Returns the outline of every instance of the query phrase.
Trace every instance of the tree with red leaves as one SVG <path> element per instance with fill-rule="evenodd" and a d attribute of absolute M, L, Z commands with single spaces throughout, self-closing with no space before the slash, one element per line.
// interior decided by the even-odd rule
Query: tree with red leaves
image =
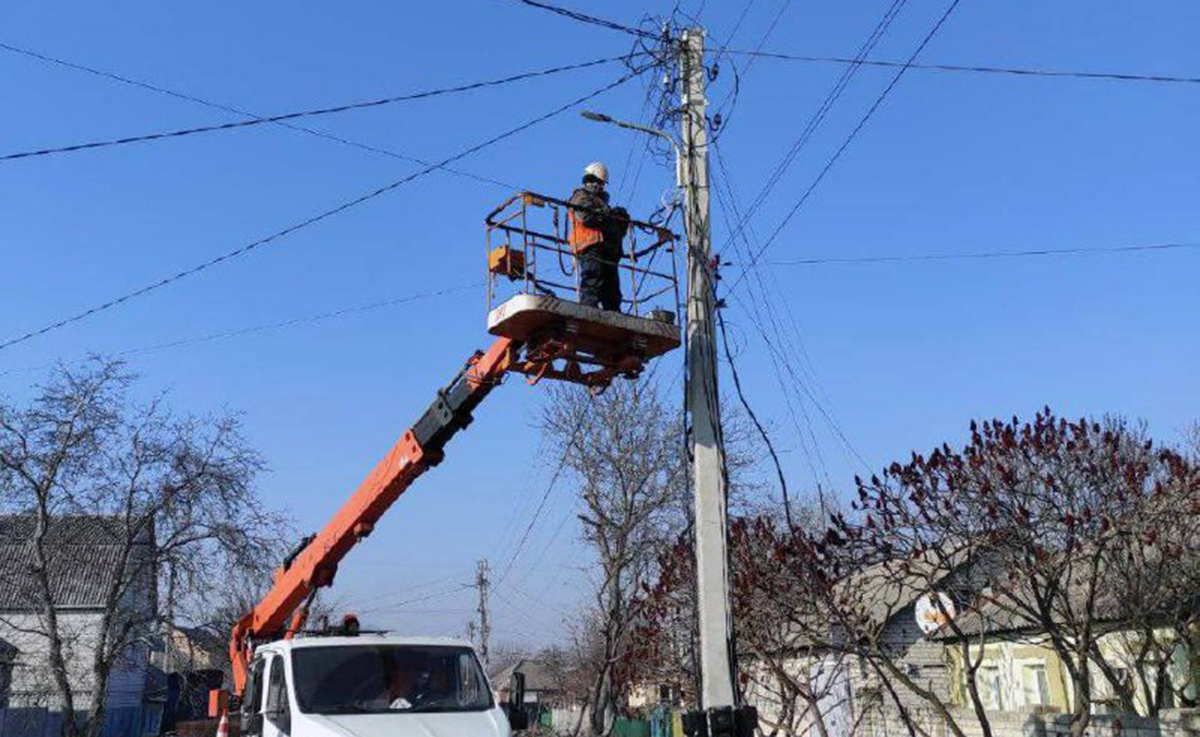
<path fill-rule="evenodd" d="M 784 704 L 769 727 L 781 733 L 827 734 L 820 703 L 829 698 L 828 679 L 811 677 L 821 670 L 855 670 L 856 692 L 873 694 L 874 708 L 857 699 L 855 720 L 867 719 L 866 709 L 888 710 L 913 736 L 943 727 L 959 737 L 977 729 L 987 737 L 992 733 L 979 676 L 984 644 L 995 630 L 1030 633 L 1055 652 L 1070 676 L 1072 695 L 1071 734 L 1082 735 L 1088 726 L 1098 678 L 1131 710 L 1137 692 L 1151 713 L 1164 703 L 1166 667 L 1178 643 L 1200 644 L 1200 545 L 1200 473 L 1193 455 L 1154 445 L 1140 428 L 1118 419 L 1067 421 L 1045 409 L 1033 419 L 971 423 L 969 440 L 960 451 L 945 445 L 888 467 L 880 476 L 856 480 L 858 498 L 849 514 L 833 514 L 821 534 L 781 525 L 782 514 L 761 514 L 731 523 L 733 604 L 745 687 L 770 675 L 772 696 Z M 658 651 L 664 628 L 692 626 L 679 613 L 690 611 L 691 551 L 682 543 L 663 556 L 660 579 L 644 595 L 645 620 L 638 630 L 631 668 L 643 673 L 670 670 L 672 653 Z M 928 597 L 943 623 L 936 637 L 954 653 L 968 709 L 960 708 L 955 697 L 913 676 L 903 652 L 887 638 L 888 622 L 911 606 L 914 598 L 937 592 L 947 595 Z M 1113 662 L 1113 649 L 1100 647 L 1101 638 L 1131 631 L 1132 661 Z M 1131 684 L 1121 671 L 1135 671 L 1142 682 Z"/>
<path fill-rule="evenodd" d="M 887 560 L 904 561 L 897 575 L 921 577 L 931 584 L 966 566 L 988 576 L 967 612 L 947 619 L 947 627 L 961 651 L 966 688 L 985 735 L 990 734 L 976 678 L 982 648 L 972 648 L 972 638 L 983 638 L 991 628 L 1036 631 L 1056 653 L 1070 677 L 1072 693 L 1071 735 L 1082 735 L 1089 723 L 1097 669 L 1130 708 L 1133 694 L 1099 645 L 1102 635 L 1127 627 L 1135 614 L 1147 623 L 1158 622 L 1193 604 L 1198 581 L 1173 579 L 1171 586 L 1147 586 L 1147 581 L 1167 582 L 1171 565 L 1192 559 L 1200 499 L 1200 470 L 1179 451 L 1156 447 L 1139 429 L 1120 419 L 1070 421 L 1057 417 L 1047 407 L 1030 422 L 996 420 L 971 426 L 970 442 L 959 452 L 946 445 L 889 467 L 883 476 L 859 481 L 855 519 L 837 519 L 831 533 L 831 545 L 853 551 L 865 563 Z"/>

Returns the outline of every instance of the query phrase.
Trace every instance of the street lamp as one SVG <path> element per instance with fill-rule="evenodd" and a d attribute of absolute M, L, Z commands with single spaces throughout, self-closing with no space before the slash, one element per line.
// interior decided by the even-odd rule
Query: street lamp
<path fill-rule="evenodd" d="M 614 118 L 606 114 L 594 111 L 586 110 L 581 112 L 582 117 L 595 122 L 605 123 L 659 137 L 668 141 L 674 150 L 676 159 L 676 187 L 682 187 L 682 154 L 679 144 L 672 135 L 662 130 Z"/>

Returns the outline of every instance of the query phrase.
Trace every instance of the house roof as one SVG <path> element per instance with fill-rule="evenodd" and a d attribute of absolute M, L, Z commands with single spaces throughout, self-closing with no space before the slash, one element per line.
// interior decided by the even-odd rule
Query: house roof
<path fill-rule="evenodd" d="M 848 574 L 834 584 L 833 593 L 839 607 L 845 607 L 863 627 L 884 628 L 899 615 L 907 614 L 918 598 L 935 590 L 942 590 L 965 567 L 973 562 L 962 546 L 938 551 L 928 551 L 905 558 L 890 559 L 870 564 Z M 825 638 L 839 637 L 839 625 L 826 612 L 816 611 L 803 618 L 803 622 L 791 626 L 791 630 L 784 639 L 793 648 L 806 648 L 819 644 Z"/>
<path fill-rule="evenodd" d="M 1033 617 L 1026 607 L 1018 607 L 1011 599 L 1033 600 L 1033 595 L 1027 591 L 1027 587 L 1021 587 L 1004 594 L 983 592 L 975 607 L 961 613 L 955 618 L 954 625 L 946 624 L 933 634 L 933 638 L 943 640 L 957 638 L 959 632 L 968 637 L 983 634 L 1029 634 L 1044 631 L 1044 626 Z M 1101 588 L 1096 595 L 1093 622 L 1101 626 L 1121 621 L 1121 608 L 1116 598 L 1115 592 Z M 1086 606 L 1086 588 L 1082 580 L 1069 583 L 1067 594 L 1068 605 L 1074 612 L 1082 614 Z M 1060 602 L 1056 601 L 1053 610 L 1055 622 L 1061 622 Z"/>
<path fill-rule="evenodd" d="M 1044 631 L 1044 625 L 1036 616 L 1032 583 L 1027 575 L 1017 571 L 1010 577 L 996 578 L 991 586 L 982 589 L 973 607 L 960 613 L 954 620 L 954 625 L 946 624 L 932 636 L 938 639 L 952 639 L 958 636 L 956 630 L 966 636 L 984 634 L 1030 634 Z M 1064 623 L 1069 613 L 1083 622 L 1089 605 L 1088 596 L 1094 596 L 1091 606 L 1092 622 L 1108 628 L 1127 620 L 1132 606 L 1138 610 L 1138 616 L 1152 619 L 1169 618 L 1181 602 L 1164 599 L 1155 608 L 1144 607 L 1142 601 L 1134 605 L 1122 598 L 1120 579 L 1114 581 L 1092 580 L 1099 570 L 1087 564 L 1080 565 L 1071 576 L 1065 573 L 1073 569 L 1064 562 L 1059 562 L 1063 576 L 1057 583 L 1060 592 L 1053 598 L 1049 613 L 1055 623 Z M 1146 557 L 1159 554 L 1157 549 L 1143 552 Z M 1089 548 L 1084 548 L 1081 552 L 1090 555 Z"/>
<path fill-rule="evenodd" d="M 57 608 L 97 608 L 103 606 L 106 593 L 120 574 L 126 536 L 122 518 L 87 515 L 66 515 L 53 517 L 46 536 L 47 567 L 52 601 Z M 41 600 L 37 560 L 32 542 L 36 528 L 34 516 L 26 514 L 0 516 L 0 610 L 26 610 L 39 606 Z M 138 544 L 150 543 L 148 532 Z"/>
<path fill-rule="evenodd" d="M 540 661 L 531 659 L 523 659 L 499 672 L 491 679 L 498 688 L 506 688 L 514 672 L 522 672 L 525 676 L 525 687 L 527 692 L 536 691 L 558 691 L 562 689 L 561 679 L 549 665 Z"/>

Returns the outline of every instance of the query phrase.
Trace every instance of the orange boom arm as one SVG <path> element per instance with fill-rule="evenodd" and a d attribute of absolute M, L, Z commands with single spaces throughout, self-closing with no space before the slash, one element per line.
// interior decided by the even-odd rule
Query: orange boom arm
<path fill-rule="evenodd" d="M 239 695 L 245 690 L 248 665 L 255 643 L 290 636 L 304 626 L 309 598 L 318 588 L 332 584 L 339 562 L 360 540 L 369 535 L 377 521 L 406 489 L 428 469 L 442 461 L 445 443 L 472 420 L 471 412 L 503 378 L 512 366 L 520 347 L 519 341 L 498 337 L 487 352 L 476 353 L 457 376 L 441 391 L 429 408 L 377 465 L 330 522 L 317 534 L 308 540 L 275 571 L 273 586 L 257 605 L 237 622 L 232 631 L 230 645 L 234 692 Z"/>

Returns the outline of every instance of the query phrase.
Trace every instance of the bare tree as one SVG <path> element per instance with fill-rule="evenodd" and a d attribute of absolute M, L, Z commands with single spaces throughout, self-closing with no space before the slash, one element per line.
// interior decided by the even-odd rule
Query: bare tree
<path fill-rule="evenodd" d="M 20 624 L 44 640 L 47 664 L 63 716 L 63 735 L 96 737 L 104 724 L 109 677 L 130 658 L 142 657 L 147 639 L 159 629 L 165 611 L 177 618 L 204 619 L 208 608 L 207 598 L 217 582 L 239 570 L 260 571 L 264 560 L 273 560 L 282 520 L 264 509 L 250 484 L 263 464 L 245 444 L 234 417 L 175 417 L 159 396 L 141 404 L 131 398 L 132 377 L 119 363 L 97 359 L 82 368 L 60 368 L 26 405 L 0 401 L 0 510 L 14 515 L 10 531 L 28 553 L 24 570 L 13 572 L 28 584 L 20 592 L 36 619 Z M 55 589 L 60 577 L 88 551 L 59 537 L 66 521 L 83 517 L 102 520 L 106 543 L 116 554 L 112 575 L 103 585 L 100 616 L 84 648 L 60 615 Z"/>
<path fill-rule="evenodd" d="M 637 615 L 631 607 L 636 591 L 649 577 L 658 553 L 684 525 L 687 464 L 680 452 L 679 415 L 665 407 L 652 384 L 644 382 L 619 382 L 597 397 L 573 387 L 557 388 L 543 414 L 542 427 L 553 448 L 579 482 L 583 538 L 599 557 L 600 579 L 596 592 L 595 609 L 597 633 L 593 679 L 589 699 L 590 730 L 597 735 L 608 735 L 616 718 L 620 688 L 616 671 L 627 643 L 629 628 Z"/>

